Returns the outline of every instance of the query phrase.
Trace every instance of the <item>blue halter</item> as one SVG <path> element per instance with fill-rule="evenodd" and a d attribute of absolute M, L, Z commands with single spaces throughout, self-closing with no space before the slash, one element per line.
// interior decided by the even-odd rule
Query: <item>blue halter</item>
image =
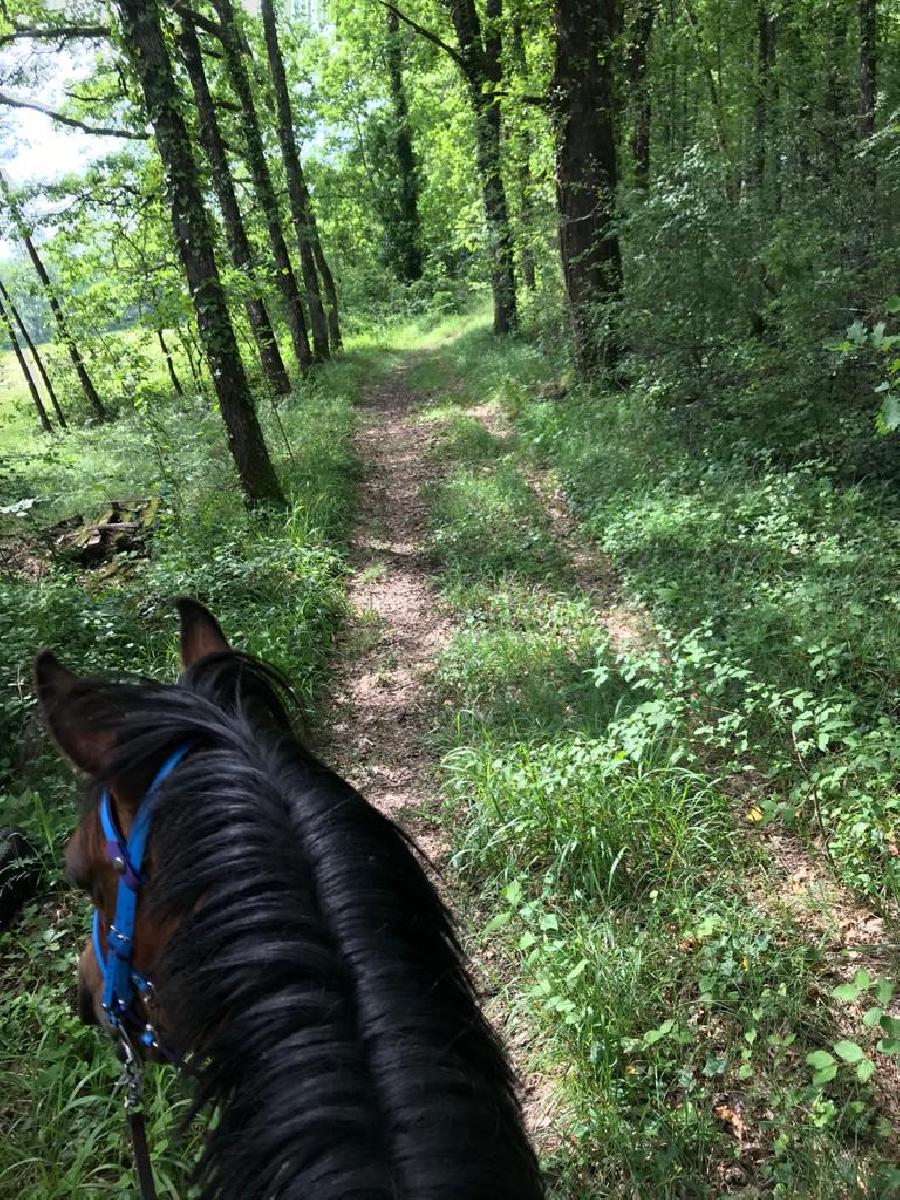
<path fill-rule="evenodd" d="M 92 934 L 94 951 L 103 979 L 102 1006 L 111 1025 L 121 1035 L 125 1019 L 137 1020 L 132 1008 L 134 992 L 144 997 L 150 989 L 150 981 L 132 966 L 134 928 L 139 893 L 143 881 L 141 873 L 156 797 L 160 787 L 189 751 L 191 745 L 183 745 L 169 756 L 154 777 L 139 806 L 128 839 L 124 838 L 113 816 L 110 795 L 107 789 L 102 792 L 99 809 L 107 856 L 119 874 L 115 915 L 106 932 L 107 952 L 103 950 L 101 935 L 102 916 L 98 908 L 94 909 Z M 148 1025 L 139 1038 L 144 1045 L 155 1045 L 155 1032 Z"/>

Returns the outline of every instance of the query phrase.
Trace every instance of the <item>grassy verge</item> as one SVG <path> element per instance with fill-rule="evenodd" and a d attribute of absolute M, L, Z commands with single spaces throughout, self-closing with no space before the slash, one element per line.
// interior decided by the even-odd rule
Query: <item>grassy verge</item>
<path fill-rule="evenodd" d="M 759 845 L 735 832 L 740 815 L 717 783 L 744 765 L 785 772 L 784 736 L 769 693 L 746 709 L 757 679 L 780 690 L 794 725 L 788 740 L 804 745 L 804 712 L 817 706 L 821 688 L 798 704 L 816 674 L 798 675 L 803 656 L 788 637 L 774 655 L 784 670 L 752 675 L 735 629 L 756 619 L 744 609 L 730 626 L 697 624 L 697 610 L 647 582 L 665 578 L 693 596 L 717 596 L 724 611 L 738 602 L 742 585 L 711 553 L 716 528 L 708 512 L 715 503 L 725 524 L 735 519 L 736 496 L 709 497 L 709 464 L 702 454 L 697 470 L 708 481 L 694 491 L 687 464 L 664 439 L 665 419 L 648 428 L 648 408 L 619 401 L 537 399 L 554 366 L 524 342 L 498 347 L 481 331 L 471 331 L 421 365 L 413 376 L 442 422 L 440 454 L 451 470 L 430 494 L 434 550 L 459 630 L 440 665 L 439 684 L 451 721 L 439 732 L 459 867 L 490 912 L 483 937 L 506 948 L 509 1000 L 540 1026 L 546 1064 L 562 1092 L 564 1145 L 548 1165 L 558 1197 L 774 1195 L 819 1197 L 892 1195 L 898 1186 L 871 1081 L 882 1059 L 872 1046 L 841 1041 L 829 966 L 821 948 L 758 899 L 770 885 Z M 623 567 L 629 586 L 660 616 L 659 642 L 626 653 L 612 649 L 521 470 L 522 456 L 539 454 L 558 464 L 588 526 Z M 696 494 L 703 515 L 692 526 L 676 573 L 654 559 L 646 520 L 628 517 L 657 494 L 662 463 L 670 473 L 655 512 L 682 511 Z M 497 400 L 517 417 L 518 439 L 512 444 L 490 433 L 466 410 Z M 743 586 L 772 584 L 771 558 L 747 561 Z M 784 493 L 771 483 L 752 484 L 754 496 L 772 487 L 769 516 L 782 511 Z M 858 538 L 875 537 L 877 521 L 859 520 Z M 783 554 L 792 560 L 798 530 L 793 528 Z M 820 622 L 815 639 L 830 645 Z"/>
<path fill-rule="evenodd" d="M 111 1051 L 95 1032 L 79 1026 L 73 1014 L 75 956 L 87 933 L 86 904 L 64 890 L 60 876 L 61 846 L 75 820 L 72 776 L 47 745 L 33 714 L 29 677 L 31 659 L 38 646 L 52 646 L 78 671 L 129 671 L 171 680 L 176 669 L 174 595 L 191 593 L 211 604 L 235 644 L 277 663 L 296 683 L 302 702 L 312 705 L 344 606 L 344 546 L 355 502 L 355 466 L 349 444 L 355 396 L 377 363 L 371 349 L 361 348 L 326 368 L 286 401 L 277 420 L 266 410 L 267 436 L 291 501 L 285 514 L 248 514 L 239 501 L 218 417 L 194 401 L 125 414 L 101 429 L 85 429 L 51 442 L 28 442 L 2 485 L 6 503 L 24 495 L 44 498 L 28 515 L 9 519 L 3 531 L 26 544 L 48 521 L 107 497 L 160 494 L 164 513 L 149 559 L 124 566 L 112 577 L 56 566 L 38 580 L 0 575 L 0 824 L 23 826 L 37 843 L 44 859 L 45 891 L 7 932 L 0 932 L 0 1195 L 32 1200 L 132 1195 L 133 1179 Z M 167 1071 L 150 1078 L 149 1132 L 161 1195 L 184 1196 L 186 1149 L 176 1132 L 183 1090 Z"/>

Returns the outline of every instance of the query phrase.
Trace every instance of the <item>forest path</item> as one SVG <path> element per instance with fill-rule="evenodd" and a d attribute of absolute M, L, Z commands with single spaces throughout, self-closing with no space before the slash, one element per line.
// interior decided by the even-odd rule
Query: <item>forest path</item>
<path fill-rule="evenodd" d="M 367 388 L 361 400 L 362 421 L 353 442 L 362 467 L 357 523 L 350 545 L 349 613 L 333 665 L 331 688 L 324 707 L 329 732 L 323 750 L 327 758 L 367 799 L 411 834 L 437 870 L 439 887 L 458 916 L 471 903 L 457 891 L 449 864 L 452 842 L 440 819 L 441 800 L 437 756 L 430 739 L 441 709 L 432 682 L 438 659 L 453 635 L 454 623 L 438 595 L 428 547 L 428 511 L 422 488 L 441 477 L 441 464 L 432 450 L 441 423 L 419 417 L 416 409 L 425 399 L 408 385 L 407 375 L 429 352 L 410 355 Z M 521 1019 L 511 1020 L 498 1001 L 487 1004 L 488 1015 L 501 1029 L 520 1081 L 525 1119 L 533 1135 L 548 1128 L 553 1088 L 549 1081 L 529 1070 L 530 1034 Z M 496 964 L 481 962 L 464 927 L 463 940 L 473 957 L 472 965 L 479 990 L 495 993 L 484 981 L 496 974 Z"/>
<path fill-rule="evenodd" d="M 416 398 L 404 381 L 410 365 L 405 363 L 369 386 L 362 399 L 363 420 L 353 442 L 362 467 L 357 526 L 351 540 L 348 594 L 351 612 L 338 648 L 329 703 L 329 751 L 341 771 L 375 806 L 410 830 L 437 865 L 446 857 L 448 849 L 437 823 L 439 800 L 435 758 L 428 748 L 428 736 L 434 722 L 434 701 L 428 684 L 438 656 L 453 630 L 436 597 L 427 552 L 427 511 L 420 490 L 438 468 L 429 452 L 435 428 L 410 412 Z"/>

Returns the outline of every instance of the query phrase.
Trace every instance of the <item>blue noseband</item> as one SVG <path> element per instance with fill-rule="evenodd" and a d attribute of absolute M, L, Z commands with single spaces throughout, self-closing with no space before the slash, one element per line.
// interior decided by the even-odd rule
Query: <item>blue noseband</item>
<path fill-rule="evenodd" d="M 131 1006 L 134 994 L 146 995 L 150 987 L 149 980 L 132 966 L 135 919 L 142 879 L 143 862 L 154 809 L 154 802 L 160 787 L 192 747 L 184 744 L 169 756 L 154 777 L 139 806 L 128 839 L 124 838 L 114 818 L 109 791 L 105 789 L 101 795 L 99 812 L 107 856 L 119 874 L 115 915 L 106 932 L 106 953 L 103 948 L 101 934 L 102 916 L 98 908 L 94 908 L 92 933 L 94 950 L 103 980 L 102 1006 L 115 1031 L 121 1031 L 126 1018 L 138 1021 Z M 148 1025 L 139 1038 L 146 1045 L 154 1045 L 155 1033 Z"/>

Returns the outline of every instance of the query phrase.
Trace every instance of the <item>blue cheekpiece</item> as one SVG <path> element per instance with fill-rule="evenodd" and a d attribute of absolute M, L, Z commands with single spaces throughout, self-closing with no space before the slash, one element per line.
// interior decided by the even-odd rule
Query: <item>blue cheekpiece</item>
<path fill-rule="evenodd" d="M 180 763 L 191 747 L 185 744 L 170 755 L 154 777 L 138 808 L 128 840 L 123 837 L 114 818 L 108 789 L 102 792 L 100 802 L 100 816 L 107 856 L 119 872 L 115 917 L 106 932 L 107 949 L 104 954 L 101 933 L 102 917 L 99 909 L 94 909 L 92 934 L 94 951 L 103 979 L 102 1005 L 112 1026 L 118 1026 L 123 1019 L 132 1013 L 131 1003 L 134 991 L 144 994 L 149 988 L 148 979 L 132 967 L 133 941 L 136 911 L 142 879 L 141 875 L 146 845 L 152 820 L 155 797 L 161 785 Z M 152 1031 L 142 1036 L 148 1044 L 153 1042 Z"/>

